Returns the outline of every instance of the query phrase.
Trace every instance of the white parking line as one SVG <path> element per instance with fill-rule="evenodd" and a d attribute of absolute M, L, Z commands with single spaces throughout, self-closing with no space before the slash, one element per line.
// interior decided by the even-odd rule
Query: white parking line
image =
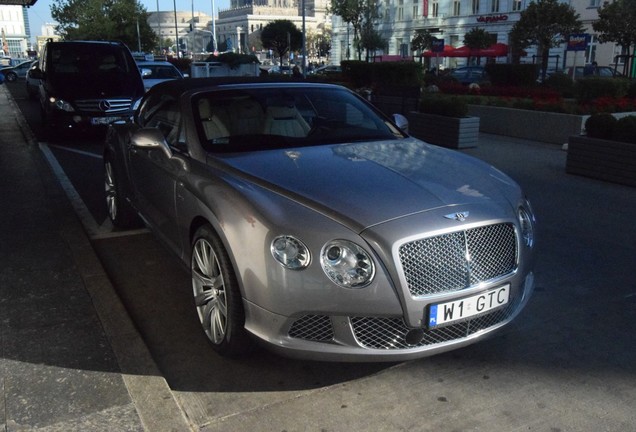
<path fill-rule="evenodd" d="M 88 236 L 92 239 L 103 239 L 148 233 L 148 231 L 144 229 L 125 231 L 114 231 L 114 227 L 108 217 L 101 226 L 97 223 L 72 183 L 66 175 L 63 169 L 51 151 L 49 147 L 54 147 L 93 157 L 101 158 L 101 155 L 93 153 L 57 146 L 50 146 L 46 143 L 40 142 L 38 144 L 53 172 L 58 179 L 71 204 L 78 216 L 86 231 Z"/>
<path fill-rule="evenodd" d="M 87 156 L 95 158 L 101 159 L 104 157 L 100 154 L 98 154 L 81 150 L 56 145 L 40 143 L 40 145 L 46 145 L 49 147 L 55 148 Z"/>

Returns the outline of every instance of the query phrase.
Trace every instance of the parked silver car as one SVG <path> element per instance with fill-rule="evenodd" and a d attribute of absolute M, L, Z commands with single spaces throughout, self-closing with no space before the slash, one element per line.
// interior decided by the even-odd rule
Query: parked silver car
<path fill-rule="evenodd" d="M 534 215 L 518 184 L 498 170 L 465 154 L 431 145 L 410 137 L 356 94 L 340 86 L 300 82 L 200 79 L 165 82 L 152 88 L 145 96 L 132 124 L 111 124 L 104 153 L 106 200 L 113 225 L 123 228 L 134 226 L 139 218 L 190 268 L 194 305 L 206 335 L 219 353 L 229 356 L 244 353 L 254 340 L 277 352 L 293 357 L 337 361 L 400 361 L 440 353 L 478 341 L 511 321 L 528 301 L 533 288 Z"/>
<path fill-rule="evenodd" d="M 6 67 L 0 69 L 4 76 L 7 82 L 16 82 L 19 78 L 23 78 L 26 76 L 27 72 L 36 61 L 34 60 L 28 60 L 20 63 L 14 66 Z"/>
<path fill-rule="evenodd" d="M 166 61 L 138 61 L 137 64 L 140 70 L 143 80 L 145 91 L 147 91 L 153 86 L 164 81 L 176 79 L 183 79 L 184 75 L 171 63 Z"/>

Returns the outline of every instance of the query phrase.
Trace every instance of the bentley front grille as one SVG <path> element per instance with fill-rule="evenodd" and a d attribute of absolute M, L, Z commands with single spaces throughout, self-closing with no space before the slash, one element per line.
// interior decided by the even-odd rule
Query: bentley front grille
<path fill-rule="evenodd" d="M 94 99 L 80 100 L 76 101 L 77 108 L 84 112 L 88 112 L 104 114 L 109 114 L 124 113 L 131 109 L 132 99 L 126 98 L 122 98 L 120 99 Z"/>
<path fill-rule="evenodd" d="M 334 336 L 331 320 L 329 316 L 319 315 L 305 315 L 294 322 L 291 327 L 288 333 L 290 337 L 313 341 L 324 342 L 328 342 L 332 340 Z"/>
<path fill-rule="evenodd" d="M 414 348 L 442 343 L 467 337 L 478 332 L 489 328 L 507 320 L 512 317 L 519 306 L 522 295 L 513 300 L 505 307 L 471 319 L 450 325 L 429 330 L 424 329 L 423 339 L 418 343 L 410 345 L 407 341 L 407 333 L 412 330 L 406 326 L 402 318 L 362 317 L 355 317 L 351 318 L 352 327 L 356 338 L 361 345 L 367 348 L 388 350 Z"/>
<path fill-rule="evenodd" d="M 517 267 L 517 246 L 514 225 L 502 223 L 475 228 L 417 240 L 402 245 L 399 250 L 399 257 L 411 296 L 419 296 L 460 290 L 512 273 Z"/>

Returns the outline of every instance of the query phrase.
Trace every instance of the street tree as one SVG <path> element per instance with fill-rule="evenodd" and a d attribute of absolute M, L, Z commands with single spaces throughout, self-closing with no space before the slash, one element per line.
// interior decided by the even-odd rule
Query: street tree
<path fill-rule="evenodd" d="M 623 48 L 624 52 L 629 54 L 631 48 L 631 55 L 636 54 L 636 24 L 636 1 L 632 0 L 615 0 L 612 2 L 605 2 L 598 10 L 598 20 L 592 23 L 593 28 L 598 34 L 598 39 L 600 43 L 610 42 L 614 42 Z M 632 62 L 626 62 L 628 65 Z"/>
<path fill-rule="evenodd" d="M 140 47 L 142 51 L 153 51 L 159 41 L 147 21 L 148 13 L 144 7 L 136 0 L 54 0 L 50 7 L 52 18 L 58 22 L 56 29 L 64 40 L 115 40 L 123 42 L 133 51 L 137 51 Z"/>
<path fill-rule="evenodd" d="M 266 49 L 271 49 L 277 53 L 282 66 L 285 54 L 302 49 L 302 33 L 291 20 L 274 20 L 262 28 L 261 35 L 262 46 Z"/>
<path fill-rule="evenodd" d="M 569 35 L 583 32 L 583 27 L 578 14 L 570 5 L 554 0 L 538 0 L 530 3 L 525 10 L 521 12 L 519 21 L 514 24 L 510 33 L 510 39 L 516 49 L 523 49 L 536 44 L 541 61 L 543 79 L 545 79 L 548 63 L 550 49 L 559 46 L 566 41 Z"/>
<path fill-rule="evenodd" d="M 496 36 L 488 32 L 482 28 L 474 28 L 466 33 L 463 41 L 464 45 L 472 50 L 478 50 L 487 48 L 491 46 Z M 466 63 L 470 64 L 471 57 L 469 56 Z"/>
<path fill-rule="evenodd" d="M 375 51 L 379 49 L 384 49 L 387 44 L 379 32 L 375 30 L 373 23 L 370 21 L 366 21 L 362 27 L 360 36 L 359 45 L 360 48 L 366 50 L 367 61 L 370 57 L 370 53 Z"/>
<path fill-rule="evenodd" d="M 427 29 L 417 29 L 411 43 L 411 47 L 412 51 L 420 51 L 431 50 L 433 46 L 433 42 L 437 38 Z"/>
<path fill-rule="evenodd" d="M 378 9 L 378 0 L 330 0 L 329 13 L 340 16 L 342 20 L 353 28 L 353 45 L 357 53 L 357 59 L 361 61 L 363 49 L 367 46 L 376 44 L 380 36 L 373 33 L 377 33 L 373 28 L 375 22 L 379 16 Z M 361 41 L 364 32 L 365 42 Z M 380 46 L 372 48 L 375 49 L 380 48 Z"/>

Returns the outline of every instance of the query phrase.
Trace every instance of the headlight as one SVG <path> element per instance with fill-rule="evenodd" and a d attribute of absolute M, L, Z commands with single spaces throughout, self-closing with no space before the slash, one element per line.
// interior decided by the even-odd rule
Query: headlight
<path fill-rule="evenodd" d="M 71 104 L 62 99 L 57 99 L 53 97 L 52 96 L 49 100 L 50 103 L 57 109 L 68 112 L 73 112 L 75 111 Z"/>
<path fill-rule="evenodd" d="M 299 270 L 307 267 L 310 262 L 310 254 L 308 248 L 297 238 L 290 236 L 277 236 L 272 242 L 270 248 L 273 257 L 286 268 L 294 270 Z"/>
<path fill-rule="evenodd" d="M 346 288 L 361 288 L 368 285 L 372 280 L 374 276 L 374 265 L 370 256 L 363 248 L 352 242 L 345 240 L 333 240 L 325 245 L 322 249 L 320 259 L 322 267 L 327 276 L 335 283 L 340 286 Z"/>
<path fill-rule="evenodd" d="M 525 246 L 532 247 L 534 243 L 534 230 L 535 218 L 529 203 L 527 200 L 518 208 L 518 217 L 520 225 L 521 231 L 522 240 Z"/>

